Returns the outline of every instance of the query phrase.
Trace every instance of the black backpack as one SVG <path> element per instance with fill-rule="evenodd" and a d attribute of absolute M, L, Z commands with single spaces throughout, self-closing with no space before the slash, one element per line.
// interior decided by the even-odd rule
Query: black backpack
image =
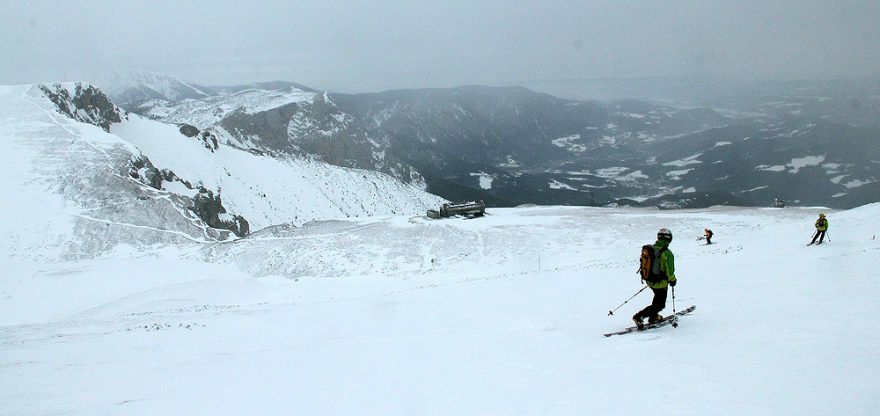
<path fill-rule="evenodd" d="M 643 245 L 641 251 L 639 273 L 642 281 L 648 283 L 653 283 L 665 280 L 665 276 L 662 276 L 660 268 L 660 257 L 665 250 L 668 250 L 665 247 L 658 250 L 652 245 Z"/>

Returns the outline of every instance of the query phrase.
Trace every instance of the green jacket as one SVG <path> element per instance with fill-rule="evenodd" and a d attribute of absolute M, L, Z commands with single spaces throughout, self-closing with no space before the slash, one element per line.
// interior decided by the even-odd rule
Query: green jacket
<path fill-rule="evenodd" d="M 826 218 L 820 218 L 816 221 L 815 226 L 815 228 L 819 231 L 826 231 L 828 228 L 828 222 Z"/>
<path fill-rule="evenodd" d="M 657 240 L 654 245 L 655 249 L 660 250 L 658 249 L 666 248 L 660 256 L 660 265 L 661 275 L 665 274 L 666 278 L 657 282 L 648 284 L 651 288 L 658 289 L 662 289 L 667 287 L 669 281 L 675 281 L 676 279 L 675 274 L 674 255 L 668 248 L 669 243 L 662 240 Z"/>

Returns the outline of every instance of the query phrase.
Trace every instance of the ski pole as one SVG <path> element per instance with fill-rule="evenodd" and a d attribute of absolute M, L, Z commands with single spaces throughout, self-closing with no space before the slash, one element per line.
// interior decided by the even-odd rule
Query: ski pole
<path fill-rule="evenodd" d="M 612 316 L 614 311 L 615 311 L 621 307 L 640 293 L 645 290 L 648 286 L 646 285 L 642 288 L 632 296 L 617 307 L 612 310 L 609 311 L 608 316 Z"/>
<path fill-rule="evenodd" d="M 825 235 L 827 238 L 829 243 L 830 241 L 831 243 L 830 235 L 826 229 Z"/>
<path fill-rule="evenodd" d="M 678 324 L 677 323 L 677 318 L 675 304 L 675 290 L 673 285 L 672 287 L 673 313 L 672 324 L 673 328 L 677 328 Z"/>

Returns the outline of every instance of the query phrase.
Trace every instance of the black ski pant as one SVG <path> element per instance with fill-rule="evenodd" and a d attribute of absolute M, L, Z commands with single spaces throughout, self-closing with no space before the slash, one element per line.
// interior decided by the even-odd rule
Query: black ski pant
<path fill-rule="evenodd" d="M 706 237 L 707 242 L 707 246 L 709 244 L 712 244 L 711 239 L 711 237 Z"/>
<path fill-rule="evenodd" d="M 654 294 L 653 300 L 651 304 L 642 310 L 638 312 L 636 316 L 644 318 L 649 318 L 657 314 L 665 308 L 667 297 L 667 290 L 669 290 L 665 287 L 660 289 L 651 288 Z"/>
<path fill-rule="evenodd" d="M 810 244 L 816 243 L 817 237 L 819 240 L 820 245 L 824 239 L 825 233 L 827 232 L 817 230 L 817 231 L 812 240 Z"/>

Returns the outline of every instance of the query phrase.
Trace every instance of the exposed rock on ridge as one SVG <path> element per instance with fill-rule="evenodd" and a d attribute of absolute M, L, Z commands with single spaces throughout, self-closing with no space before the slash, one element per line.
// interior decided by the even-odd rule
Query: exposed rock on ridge
<path fill-rule="evenodd" d="M 111 124 L 120 122 L 125 115 L 124 111 L 115 106 L 104 93 L 89 84 L 81 83 L 67 85 L 63 84 L 43 85 L 38 86 L 43 92 L 56 106 L 58 112 L 75 120 L 98 126 L 109 133 Z"/>

